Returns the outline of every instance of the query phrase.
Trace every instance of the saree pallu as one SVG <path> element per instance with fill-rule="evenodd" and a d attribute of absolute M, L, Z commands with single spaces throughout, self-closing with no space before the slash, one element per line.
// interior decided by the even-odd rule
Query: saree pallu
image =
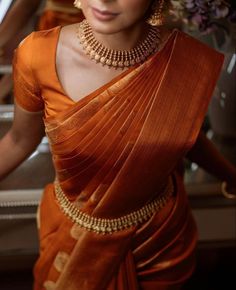
<path fill-rule="evenodd" d="M 179 162 L 195 142 L 205 115 L 223 60 L 222 55 L 181 32 L 174 30 L 166 43 L 157 53 L 141 65 L 128 69 L 108 83 L 77 102 L 68 102 L 64 109 L 52 114 L 56 107 L 53 96 L 66 95 L 56 80 L 55 71 L 49 78 L 45 66 L 50 72 L 48 59 L 43 53 L 30 59 L 35 83 L 40 84 L 41 96 L 37 90 L 31 98 L 31 103 L 16 93 L 16 102 L 25 109 L 35 111 L 44 107 L 46 131 L 50 144 L 58 182 L 66 197 L 82 212 L 89 216 L 107 220 L 119 218 L 139 209 L 161 195 L 168 183 L 170 176 L 173 184 L 173 193 L 163 206 L 146 222 L 107 234 L 101 234 L 87 229 L 75 223 L 64 214 L 57 198 L 53 184 L 46 186 L 40 208 L 40 255 L 34 269 L 35 281 L 34 290 L 168 290 L 179 289 L 194 270 L 194 253 L 197 240 L 197 232 L 183 184 L 183 175 L 177 170 Z M 58 28 L 47 32 L 34 34 L 24 45 L 36 51 L 38 47 L 46 47 L 54 55 L 58 33 Z M 21 62 L 16 57 L 16 67 Z"/>
<path fill-rule="evenodd" d="M 47 0 L 45 6 L 44 10 L 41 16 L 40 17 L 37 27 L 38 30 L 43 30 L 50 29 L 59 25 L 63 25 L 62 26 L 70 24 L 77 23 L 83 20 L 84 18 L 82 12 L 74 7 L 73 4 L 74 0 Z"/>

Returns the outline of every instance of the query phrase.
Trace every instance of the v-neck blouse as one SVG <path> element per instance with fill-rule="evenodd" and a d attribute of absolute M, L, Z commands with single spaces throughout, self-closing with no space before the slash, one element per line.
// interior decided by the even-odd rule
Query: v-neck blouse
<path fill-rule="evenodd" d="M 128 69 L 117 76 L 110 81 L 94 91 L 76 101 L 69 97 L 65 91 L 58 77 L 56 65 L 56 58 L 57 48 L 61 29 L 61 25 L 48 30 L 33 32 L 23 40 L 16 50 L 15 53 L 13 63 L 14 91 L 14 97 L 17 104 L 25 110 L 31 112 L 35 112 L 44 111 L 44 116 L 46 119 L 52 117 L 74 105 L 85 100 L 90 99 L 126 75 L 136 67 Z M 178 31 L 174 30 L 170 35 L 162 49 L 167 43 L 169 38 Z"/>

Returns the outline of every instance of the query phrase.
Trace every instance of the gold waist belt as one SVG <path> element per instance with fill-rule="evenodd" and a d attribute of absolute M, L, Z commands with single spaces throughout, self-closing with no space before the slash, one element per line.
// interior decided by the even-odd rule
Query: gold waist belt
<path fill-rule="evenodd" d="M 80 11 L 71 4 L 64 4 L 55 2 L 51 0 L 48 0 L 46 1 L 45 10 L 50 10 L 65 13 L 74 14 L 78 14 L 79 12 Z"/>
<path fill-rule="evenodd" d="M 67 197 L 64 193 L 58 181 L 55 181 L 55 189 L 56 197 L 62 210 L 66 216 L 81 227 L 94 232 L 101 234 L 106 234 L 119 231 L 142 223 L 147 220 L 161 209 L 167 202 L 172 195 L 174 190 L 172 178 L 169 178 L 169 181 L 163 193 L 155 199 L 147 204 L 141 208 L 126 215 L 122 216 L 118 218 L 110 219 L 100 218 L 91 216 L 85 213 L 75 206 Z"/>

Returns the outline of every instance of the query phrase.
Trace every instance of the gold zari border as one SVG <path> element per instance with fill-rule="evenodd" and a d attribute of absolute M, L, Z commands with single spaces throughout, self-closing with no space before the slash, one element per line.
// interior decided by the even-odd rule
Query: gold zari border
<path fill-rule="evenodd" d="M 99 218 L 91 216 L 85 213 L 75 206 L 67 197 L 64 193 L 58 181 L 54 181 L 56 197 L 63 212 L 70 219 L 81 227 L 99 234 L 107 234 L 123 230 L 142 223 L 147 220 L 153 215 L 159 211 L 166 204 L 168 200 L 173 194 L 174 188 L 172 178 L 169 178 L 169 181 L 163 193 L 155 199 L 139 209 L 121 217 L 112 219 Z"/>

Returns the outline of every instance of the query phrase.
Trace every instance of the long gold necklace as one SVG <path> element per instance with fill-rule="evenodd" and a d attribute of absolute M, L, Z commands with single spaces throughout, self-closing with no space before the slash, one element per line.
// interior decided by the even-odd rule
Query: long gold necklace
<path fill-rule="evenodd" d="M 84 51 L 91 59 L 106 66 L 111 67 L 124 69 L 125 67 L 129 67 L 143 62 L 158 49 L 159 44 L 160 40 L 160 36 L 158 28 L 150 26 L 147 36 L 144 41 L 139 44 L 135 47 L 130 50 L 116 50 L 110 49 L 106 47 L 97 40 L 94 36 L 92 30 L 86 19 L 78 25 L 78 29 L 77 34 Z"/>

